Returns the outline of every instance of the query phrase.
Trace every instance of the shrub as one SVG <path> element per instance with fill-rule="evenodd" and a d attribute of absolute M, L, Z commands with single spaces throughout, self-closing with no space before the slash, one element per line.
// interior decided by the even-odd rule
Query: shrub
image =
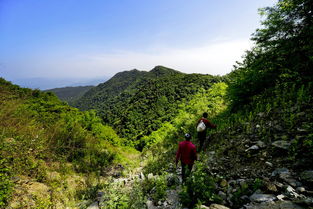
<path fill-rule="evenodd" d="M 11 196 L 13 184 L 10 180 L 10 171 L 8 167 L 7 168 L 6 160 L 4 159 L 0 159 L 0 208 L 3 208 L 8 202 Z"/>
<path fill-rule="evenodd" d="M 185 184 L 182 188 L 182 192 L 178 195 L 180 195 L 180 199 L 183 205 L 189 208 L 194 208 L 196 204 L 208 204 L 212 202 L 216 202 L 220 204 L 221 200 L 219 196 L 215 194 L 216 185 L 215 184 L 215 179 L 206 173 L 204 164 L 198 161 L 195 165 L 195 169 L 187 179 Z"/>

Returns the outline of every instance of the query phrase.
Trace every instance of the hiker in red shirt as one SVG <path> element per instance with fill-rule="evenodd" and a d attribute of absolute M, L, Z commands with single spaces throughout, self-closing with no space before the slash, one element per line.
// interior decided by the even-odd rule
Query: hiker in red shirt
<path fill-rule="evenodd" d="M 185 141 L 180 142 L 179 145 L 176 155 L 176 168 L 179 160 L 181 161 L 182 171 L 182 178 L 183 182 L 184 182 L 187 175 L 191 172 L 193 164 L 197 157 L 196 154 L 196 147 L 190 142 L 191 138 L 191 135 L 187 133 L 186 135 L 185 133 Z M 188 171 L 186 171 L 186 167 L 188 166 Z"/>
<path fill-rule="evenodd" d="M 198 138 L 200 143 L 199 147 L 199 151 L 201 151 L 203 147 L 204 142 L 206 138 L 207 129 L 210 128 L 214 128 L 214 130 L 217 126 L 209 121 L 207 118 L 208 117 L 208 113 L 204 112 L 206 113 L 203 113 L 203 117 L 198 120 L 197 125 Z M 206 126 L 204 130 L 200 131 L 199 129 L 198 131 L 198 126 L 201 121 L 206 125 L 204 126 Z"/>

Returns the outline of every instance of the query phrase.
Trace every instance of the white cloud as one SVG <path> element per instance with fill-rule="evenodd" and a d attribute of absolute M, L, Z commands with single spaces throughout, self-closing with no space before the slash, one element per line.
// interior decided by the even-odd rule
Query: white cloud
<path fill-rule="evenodd" d="M 187 73 L 199 73 L 217 75 L 223 75 L 229 73 L 236 61 L 239 61 L 245 50 L 247 50 L 252 46 L 251 41 L 243 40 L 233 40 L 219 39 L 199 47 L 180 49 L 171 48 L 162 46 L 157 46 L 151 47 L 147 50 L 142 52 L 127 50 L 120 50 L 113 53 L 87 53 L 77 52 L 76 56 L 74 53 L 67 54 L 52 54 L 48 55 L 44 54 L 36 57 L 28 57 L 13 63 L 10 67 L 16 75 L 21 78 L 30 77 L 57 78 L 69 78 L 84 79 L 99 78 L 111 76 L 120 71 L 130 70 L 135 68 L 141 70 L 150 70 L 157 65 L 162 65 L 168 67 Z"/>
<path fill-rule="evenodd" d="M 96 68 L 108 69 L 108 73 L 116 73 L 116 70 L 120 71 L 133 69 L 135 68 L 141 70 L 149 70 L 157 65 L 161 65 L 179 70 L 186 73 L 199 73 L 217 75 L 223 75 L 229 73 L 236 61 L 239 61 L 245 50 L 248 50 L 252 45 L 250 41 L 242 40 L 237 40 L 235 41 L 229 41 L 207 44 L 201 47 L 185 49 L 173 49 L 164 47 L 156 49 L 156 48 L 149 52 L 144 52 L 120 51 L 113 54 L 109 54 L 91 55 L 85 60 Z"/>

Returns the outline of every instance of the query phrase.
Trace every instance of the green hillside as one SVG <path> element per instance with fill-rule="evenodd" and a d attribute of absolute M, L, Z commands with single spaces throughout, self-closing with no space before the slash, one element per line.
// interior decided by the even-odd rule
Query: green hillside
<path fill-rule="evenodd" d="M 123 139 L 119 138 L 111 127 L 102 125 L 101 121 L 93 111 L 81 112 L 77 109 L 73 108 L 62 102 L 53 94 L 19 87 L 0 78 L 0 94 L 1 98 L 0 107 L 0 205 L 2 209 L 10 199 L 9 206 L 15 208 L 49 208 L 53 206 L 60 208 L 67 206 L 76 207 L 84 198 L 82 194 L 88 195 L 91 188 L 101 176 L 105 176 L 109 169 L 118 164 L 130 167 L 136 163 L 137 151 L 118 145 L 123 143 Z"/>
<path fill-rule="evenodd" d="M 207 90 L 213 84 L 222 80 L 221 78 L 208 75 L 194 74 L 185 74 L 162 66 L 158 66 L 148 72 L 140 71 L 136 70 L 128 71 L 116 74 L 112 79 L 88 91 L 82 98 L 78 100 L 75 106 L 81 109 L 95 109 L 104 122 L 111 125 L 121 137 L 129 139 L 132 142 L 140 149 L 145 145 L 144 141 L 140 144 L 137 143 L 143 136 L 148 135 L 153 131 L 157 130 L 163 123 L 172 119 L 178 112 L 180 105 L 187 103 L 191 99 L 193 95 L 202 90 Z"/>
<path fill-rule="evenodd" d="M 57 97 L 61 100 L 66 102 L 71 103 L 75 101 L 85 94 L 87 91 L 94 87 L 95 86 L 79 86 L 75 87 L 71 87 L 57 88 L 45 90 L 45 92 L 51 92 L 55 93 Z"/>

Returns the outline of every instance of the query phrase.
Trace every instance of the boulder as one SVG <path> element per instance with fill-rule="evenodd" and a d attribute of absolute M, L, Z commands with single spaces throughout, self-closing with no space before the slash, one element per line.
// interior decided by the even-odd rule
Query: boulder
<path fill-rule="evenodd" d="M 152 201 L 151 200 L 147 200 L 146 205 L 148 209 L 155 209 L 158 207 L 154 206 L 154 205 Z"/>
<path fill-rule="evenodd" d="M 248 209 L 304 209 L 304 208 L 290 201 L 279 201 L 275 202 L 264 202 L 257 204 L 256 203 L 245 205 L 245 208 Z"/>
<path fill-rule="evenodd" d="M 287 186 L 286 191 L 286 195 L 289 197 L 298 198 L 299 196 L 299 194 L 295 192 L 294 188 L 290 187 L 292 186 Z"/>
<path fill-rule="evenodd" d="M 256 202 L 260 203 L 261 202 L 266 202 L 273 201 L 277 198 L 274 195 L 270 194 L 254 194 L 249 197 L 249 198 L 251 202 Z"/>
<path fill-rule="evenodd" d="M 100 209 L 98 203 L 99 202 L 93 202 L 89 207 L 88 205 L 87 209 Z"/>
<path fill-rule="evenodd" d="M 304 193 L 306 191 L 304 187 L 298 187 L 297 186 L 296 191 L 300 193 Z"/>
<path fill-rule="evenodd" d="M 279 200 L 284 200 L 282 199 L 286 198 L 286 196 L 282 194 L 279 195 L 278 194 L 276 198 Z"/>
<path fill-rule="evenodd" d="M 210 209 L 230 209 L 228 207 L 218 204 L 211 204 L 209 208 Z"/>

